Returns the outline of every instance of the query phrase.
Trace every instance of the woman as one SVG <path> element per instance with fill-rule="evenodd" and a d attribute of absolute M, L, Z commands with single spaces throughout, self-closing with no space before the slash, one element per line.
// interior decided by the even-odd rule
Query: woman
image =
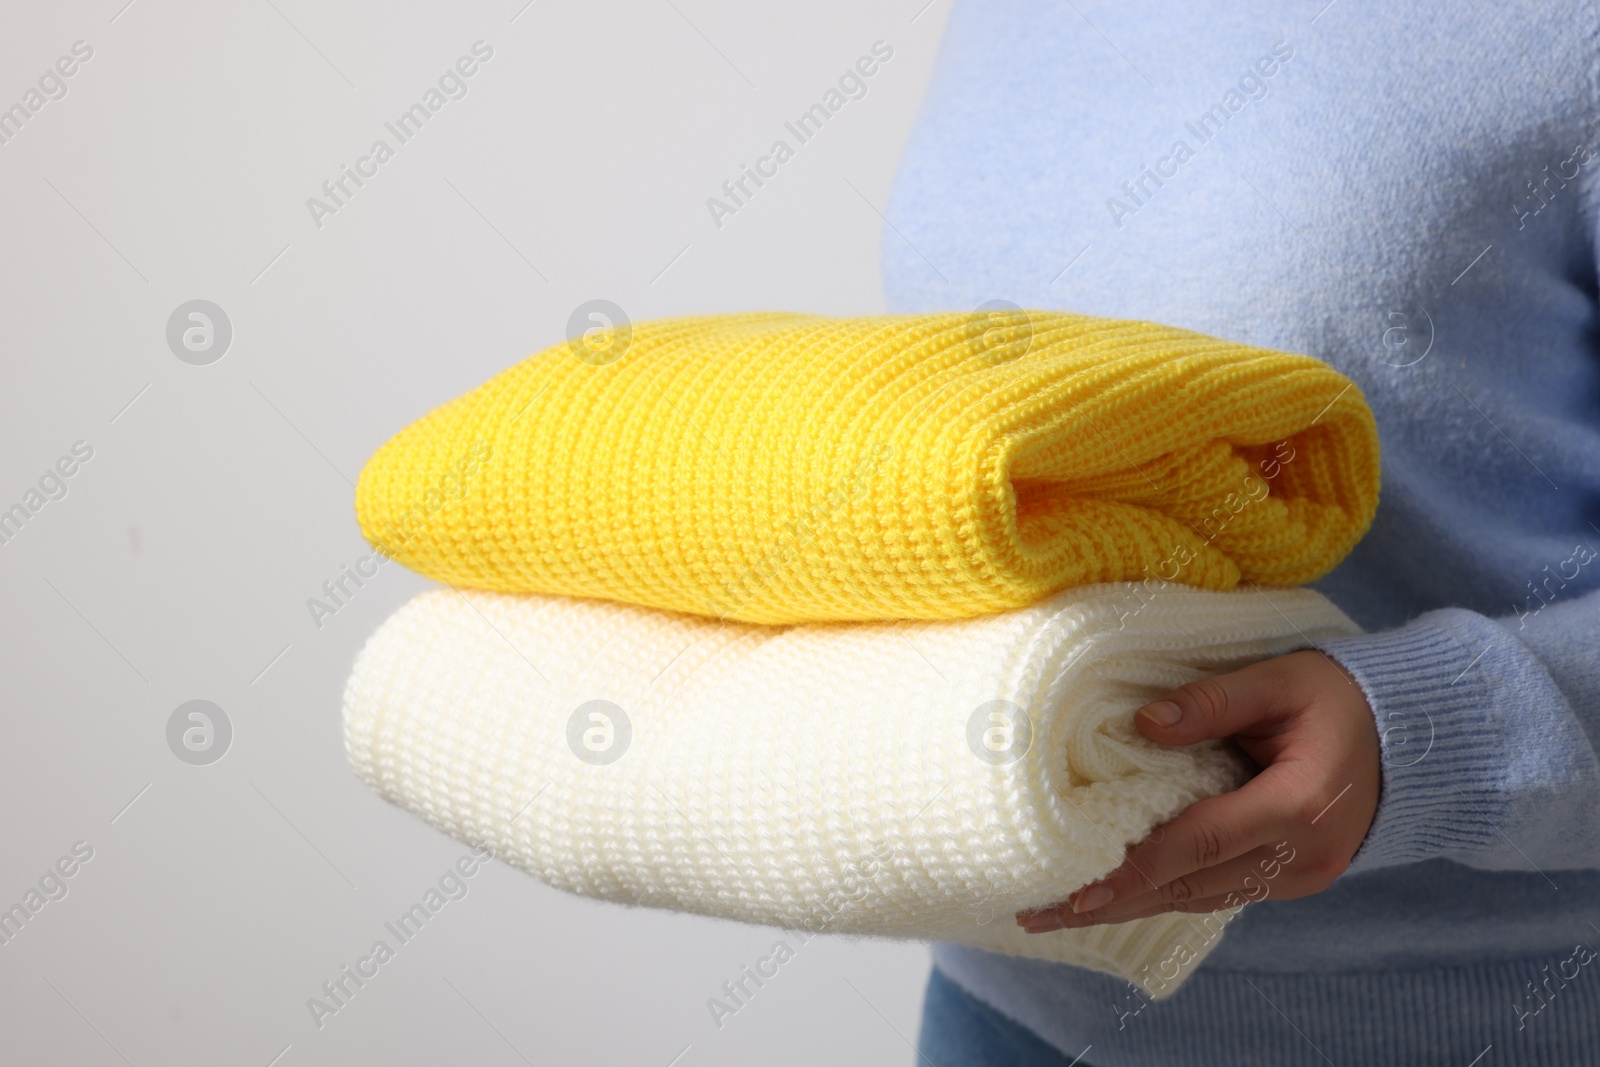
<path fill-rule="evenodd" d="M 1139 716 L 1146 735 L 1171 745 L 1233 735 L 1265 770 L 1239 791 L 1196 805 L 1131 853 L 1128 865 L 1056 908 L 1017 919 L 1037 932 L 1170 910 L 1214 911 L 1249 882 L 1253 899 L 1191 980 L 1160 1002 L 1098 972 L 936 945 L 918 1060 L 942 1067 L 970 1064 L 1193 1065 L 1600 1063 L 1600 349 L 1595 257 L 1600 163 L 1600 11 L 1591 3 L 1516 0 L 1502 5 L 1395 3 L 1173 5 L 960 3 L 950 17 L 938 70 L 894 190 L 885 237 L 886 290 L 894 312 L 978 306 L 988 301 L 1166 323 L 1242 342 L 1318 356 L 1358 381 L 1377 417 L 1385 457 L 1382 505 L 1369 536 L 1319 587 L 1369 631 L 1188 688 Z"/>

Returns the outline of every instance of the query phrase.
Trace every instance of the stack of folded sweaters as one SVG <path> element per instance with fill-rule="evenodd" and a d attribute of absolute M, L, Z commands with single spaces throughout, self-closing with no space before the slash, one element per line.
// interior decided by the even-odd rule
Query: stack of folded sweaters
<path fill-rule="evenodd" d="M 1216 942 L 1183 914 L 1027 936 L 1011 913 L 1056 902 L 1119 865 L 1126 848 L 1195 801 L 1241 784 L 1249 761 L 1223 741 L 1167 750 L 1139 734 L 1132 712 L 1179 684 L 1357 629 L 1306 582 L 1330 570 L 1365 531 L 1377 506 L 1378 454 L 1373 418 L 1353 383 L 1314 359 L 1232 344 L 1168 327 L 1041 312 L 834 319 L 778 313 L 656 321 L 537 354 L 403 430 L 367 463 L 356 493 L 362 531 L 382 553 L 448 586 L 402 606 L 361 651 L 344 695 L 346 748 L 358 774 L 387 798 L 559 888 L 599 898 L 813 931 L 938 940 L 1089 966 L 1137 981 L 1186 941 L 1188 972 Z"/>

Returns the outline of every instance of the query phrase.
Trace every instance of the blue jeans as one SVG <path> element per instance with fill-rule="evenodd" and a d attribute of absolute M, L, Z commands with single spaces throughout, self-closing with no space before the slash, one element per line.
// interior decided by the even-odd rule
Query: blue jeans
<path fill-rule="evenodd" d="M 1070 1067 L 1092 1067 L 1087 1062 L 1070 1059 L 1029 1030 L 970 994 L 934 967 L 927 986 L 918 1041 L 918 1067 Z"/>

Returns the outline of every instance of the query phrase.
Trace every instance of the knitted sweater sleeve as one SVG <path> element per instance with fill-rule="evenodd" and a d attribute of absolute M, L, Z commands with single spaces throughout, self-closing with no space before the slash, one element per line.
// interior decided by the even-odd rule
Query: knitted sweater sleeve
<path fill-rule="evenodd" d="M 1441 858 L 1484 870 L 1547 871 L 1600 868 L 1600 590 L 1594 589 L 1600 565 L 1600 539 L 1579 533 L 1569 558 L 1548 565 L 1529 585 L 1530 594 L 1510 616 L 1493 618 L 1457 607 L 1430 611 L 1395 630 L 1327 641 L 1321 647 L 1355 676 L 1374 711 L 1381 741 L 1382 785 L 1375 820 L 1345 874 Z M 1580 185 L 1588 219 L 1581 255 L 1600 264 L 1600 179 L 1592 169 Z"/>
<path fill-rule="evenodd" d="M 1600 868 L 1600 608 L 1600 592 L 1562 595 L 1551 583 L 1552 599 L 1531 601 L 1537 610 L 1497 619 L 1454 607 L 1431 611 L 1394 630 L 1320 642 L 1320 648 L 1345 666 L 1361 685 L 1376 716 L 1382 750 L 1382 786 L 1376 818 L 1346 874 L 1432 859 L 1446 859 L 1485 870 L 1549 871 L 1553 869 Z M 1564 567 L 1600 567 L 1594 550 L 1583 544 Z"/>

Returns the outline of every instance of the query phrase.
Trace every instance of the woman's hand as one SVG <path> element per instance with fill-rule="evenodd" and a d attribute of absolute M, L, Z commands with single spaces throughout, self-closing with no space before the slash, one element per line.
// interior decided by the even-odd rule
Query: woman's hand
<path fill-rule="evenodd" d="M 1016 915 L 1019 924 L 1032 934 L 1102 923 L 1119 923 L 1168 911 L 1213 912 L 1268 897 L 1291 899 L 1320 893 L 1345 869 L 1373 822 L 1380 789 L 1380 748 L 1373 713 L 1362 691 L 1344 669 L 1320 651 L 1303 651 L 1254 664 L 1233 673 L 1189 683 L 1139 711 L 1134 720 L 1146 738 L 1176 747 L 1229 736 L 1263 769 L 1239 789 L 1195 803 L 1130 850 L 1120 868 L 1061 903 Z"/>

